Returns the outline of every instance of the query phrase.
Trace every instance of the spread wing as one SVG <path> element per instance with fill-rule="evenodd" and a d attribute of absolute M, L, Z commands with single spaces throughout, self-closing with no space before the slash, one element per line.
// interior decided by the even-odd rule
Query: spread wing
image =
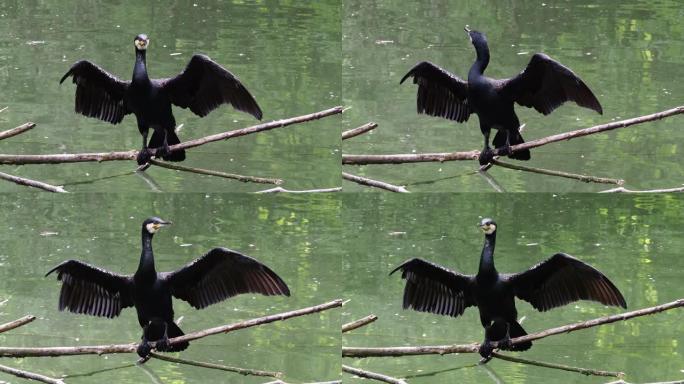
<path fill-rule="evenodd" d="M 60 79 L 60 85 L 68 76 L 73 76 L 73 83 L 77 85 L 75 100 L 75 111 L 89 117 L 93 117 L 114 124 L 120 123 L 125 115 L 132 113 L 128 109 L 124 101 L 124 97 L 130 82 L 121 80 L 94 64 L 86 60 L 81 60 L 72 65 L 68 72 Z"/>
<path fill-rule="evenodd" d="M 516 296 L 530 303 L 537 310 L 544 311 L 580 300 L 590 300 L 599 302 L 605 305 L 618 306 L 626 308 L 626 303 L 624 297 L 611 281 L 599 271 L 591 266 L 569 255 L 562 253 L 557 253 L 550 258 L 521 273 L 505 276 L 506 280 L 512 285 Z"/>
<path fill-rule="evenodd" d="M 501 89 L 520 105 L 533 108 L 545 116 L 567 101 L 572 101 L 583 107 L 591 109 L 602 115 L 602 107 L 596 97 L 588 87 L 573 71 L 543 53 L 535 53 L 526 67 L 517 77 L 502 81 Z"/>
<path fill-rule="evenodd" d="M 413 83 L 418 84 L 417 103 L 417 112 L 434 116 L 441 117 L 459 122 L 463 122 L 467 121 L 472 111 L 469 106 L 467 99 L 467 95 L 468 87 L 467 83 L 456 76 L 430 62 L 421 62 L 416 65 L 401 79 L 400 84 L 404 82 L 408 77 L 413 77 Z"/>
<path fill-rule="evenodd" d="M 200 309 L 242 293 L 259 293 L 265 295 L 282 295 L 289 296 L 290 292 L 285 282 L 273 271 L 253 258 L 225 248 L 214 248 L 206 254 L 176 271 L 162 274 L 162 278 L 167 282 L 174 296 L 187 302 L 195 308 Z"/>
<path fill-rule="evenodd" d="M 254 98 L 236 76 L 206 56 L 197 54 L 193 56 L 184 71 L 173 78 L 161 80 L 160 84 L 168 93 L 173 104 L 183 108 L 188 108 L 197 115 L 203 117 L 224 103 L 232 105 L 236 109 L 248 113 L 261 120 L 262 112 Z"/>
<path fill-rule="evenodd" d="M 407 261 L 392 271 L 390 275 L 398 270 L 402 271 L 402 278 L 406 280 L 403 302 L 403 309 L 409 308 L 423 312 L 427 312 L 455 317 L 462 315 L 467 307 L 476 305 L 470 288 L 473 277 L 461 274 L 438 265 L 418 258 L 414 258 Z"/>
<path fill-rule="evenodd" d="M 133 306 L 132 284 L 132 276 L 119 275 L 77 260 L 66 260 L 48 272 L 46 276 L 56 271 L 58 280 L 63 281 L 59 301 L 59 311 L 66 310 L 71 312 L 111 318 L 118 316 L 123 308 Z"/>

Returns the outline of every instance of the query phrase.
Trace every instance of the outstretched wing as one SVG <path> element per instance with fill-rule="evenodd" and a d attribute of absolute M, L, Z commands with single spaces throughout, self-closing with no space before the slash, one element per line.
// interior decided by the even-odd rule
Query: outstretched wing
<path fill-rule="evenodd" d="M 200 309 L 242 293 L 259 293 L 265 295 L 282 295 L 289 296 L 290 292 L 285 282 L 273 271 L 253 258 L 225 248 L 214 248 L 203 256 L 176 271 L 162 274 L 162 279 L 166 281 L 170 288 L 172 294 L 179 299 L 186 301 L 195 308 Z"/>
<path fill-rule="evenodd" d="M 134 306 L 132 291 L 132 276 L 119 275 L 77 260 L 67 260 L 58 265 L 47 273 L 46 276 L 56 271 L 58 280 L 63 281 L 59 301 L 59 311 L 66 310 L 71 312 L 111 318 L 118 316 L 123 308 Z"/>
<path fill-rule="evenodd" d="M 533 108 L 545 116 L 567 101 L 572 101 L 583 107 L 591 109 L 602 115 L 602 107 L 596 97 L 588 87 L 573 71 L 543 53 L 535 53 L 526 67 L 517 77 L 505 80 L 501 84 L 502 91 L 520 105 Z"/>
<path fill-rule="evenodd" d="M 438 265 L 418 258 L 408 260 L 392 271 L 390 275 L 398 270 L 402 270 L 402 278 L 406 279 L 403 302 L 403 309 L 409 308 L 423 312 L 427 312 L 455 317 L 462 315 L 467 307 L 476 305 L 470 288 L 473 277 L 461 274 Z"/>
<path fill-rule="evenodd" d="M 73 82 L 77 85 L 75 101 L 75 111 L 89 117 L 93 117 L 114 124 L 120 123 L 125 115 L 131 113 L 123 99 L 130 82 L 121 80 L 89 61 L 85 60 L 81 60 L 72 65 L 68 72 L 60 79 L 60 85 L 68 76 L 73 76 Z"/>
<path fill-rule="evenodd" d="M 173 104 L 183 108 L 188 108 L 197 115 L 203 117 L 224 103 L 232 105 L 236 109 L 248 113 L 261 120 L 262 112 L 254 98 L 236 76 L 205 55 L 196 54 L 191 59 L 184 71 L 173 78 L 161 80 L 160 84 L 168 93 Z"/>
<path fill-rule="evenodd" d="M 430 62 L 421 62 L 416 65 L 401 79 L 400 84 L 404 82 L 408 77 L 413 77 L 413 83 L 418 84 L 417 103 L 417 112 L 434 116 L 441 117 L 459 122 L 463 122 L 467 121 L 472 111 L 469 106 L 467 99 L 467 95 L 468 87 L 467 83 L 456 76 Z"/>
<path fill-rule="evenodd" d="M 611 281 L 599 271 L 591 266 L 569 255 L 562 253 L 557 253 L 550 258 L 538 264 L 525 272 L 504 276 L 505 280 L 512 286 L 517 297 L 530 303 L 537 310 L 544 311 L 580 300 L 590 300 L 599 302 L 605 305 L 618 306 L 626 308 L 626 303 L 624 297 Z"/>

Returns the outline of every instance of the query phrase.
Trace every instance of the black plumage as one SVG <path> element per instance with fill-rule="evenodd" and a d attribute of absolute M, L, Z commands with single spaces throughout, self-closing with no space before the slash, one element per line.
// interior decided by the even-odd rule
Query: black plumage
<path fill-rule="evenodd" d="M 417 112 L 465 123 L 473 112 L 478 115 L 481 131 L 484 136 L 484 148 L 480 155 L 479 162 L 484 165 L 491 161 L 493 153 L 489 145 L 489 136 L 492 128 L 499 130 L 493 139 L 493 145 L 503 154 L 518 160 L 530 160 L 530 150 L 523 150 L 512 153 L 509 146 L 524 143 L 519 130 L 520 123 L 514 109 L 514 103 L 533 108 L 545 116 L 567 101 L 571 101 L 602 114 L 602 107 L 588 86 L 571 70 L 543 53 L 534 54 L 527 66 L 522 72 L 513 78 L 498 80 L 484 76 L 484 72 L 489 62 L 489 50 L 486 38 L 482 33 L 465 28 L 477 53 L 476 60 L 471 67 L 466 81 L 430 62 L 421 62 L 416 65 L 402 78 L 400 84 L 410 77 L 418 85 L 417 102 Z"/>
<path fill-rule="evenodd" d="M 392 271 L 390 275 L 399 270 L 406 281 L 403 300 L 403 308 L 455 317 L 462 315 L 467 307 L 478 306 L 481 323 L 485 330 L 485 339 L 480 348 L 480 354 L 487 359 L 493 350 L 492 342 L 500 342 L 503 349 L 520 351 L 529 349 L 533 343 L 529 342 L 510 345 L 510 339 L 528 334 L 518 322 L 514 298 L 517 297 L 528 302 L 537 310 L 544 311 L 579 300 L 592 300 L 607 305 L 626 308 L 624 297 L 612 282 L 597 269 L 565 253 L 559 253 L 521 273 L 513 274 L 499 274 L 494 265 L 494 252 L 496 236 L 496 223 L 490 219 L 483 219 L 480 226 L 486 234 L 480 261 L 479 270 L 476 275 L 466 275 L 418 258 L 410 259 Z"/>
<path fill-rule="evenodd" d="M 185 150 L 169 151 L 169 145 L 181 143 L 175 132 L 176 123 L 172 111 L 171 104 L 189 109 L 198 116 L 202 117 L 223 104 L 230 104 L 236 109 L 250 114 L 260 120 L 263 114 L 256 101 L 236 76 L 206 56 L 199 54 L 193 56 L 183 72 L 173 78 L 159 79 L 150 79 L 147 72 L 146 53 L 149 41 L 146 35 L 137 35 L 134 41 L 136 57 L 133 73 L 132 81 L 122 81 L 88 60 L 77 61 L 62 78 L 60 84 L 71 75 L 76 86 L 75 111 L 89 117 L 93 117 L 114 124 L 120 123 L 126 115 L 133 113 L 136 117 L 139 131 L 143 137 L 143 146 L 137 158 L 139 164 L 147 163 L 152 153 L 151 148 L 156 149 L 155 156 L 171 161 L 181 161 L 185 159 Z M 149 128 L 153 128 L 153 133 L 148 144 L 147 139 Z"/>
<path fill-rule="evenodd" d="M 181 351 L 188 347 L 188 342 L 170 345 L 167 339 L 184 335 L 173 319 L 172 296 L 185 301 L 195 308 L 201 309 L 242 293 L 259 293 L 265 295 L 291 295 L 288 286 L 277 274 L 259 261 L 235 251 L 224 248 L 215 248 L 177 271 L 156 273 L 151 242 L 154 234 L 158 229 L 171 223 L 157 218 L 151 218 L 144 221 L 142 227 L 142 251 L 138 268 L 134 275 L 120 275 L 77 260 L 67 260 L 50 270 L 45 276 L 57 271 L 57 277 L 62 283 L 59 301 L 59 311 L 66 310 L 71 312 L 111 318 L 118 316 L 123 308 L 135 306 L 138 316 L 139 323 L 143 330 L 142 342 L 138 348 L 138 354 L 145 358 L 151 349 L 150 342 L 157 341 L 156 348 L 162 351 Z"/>

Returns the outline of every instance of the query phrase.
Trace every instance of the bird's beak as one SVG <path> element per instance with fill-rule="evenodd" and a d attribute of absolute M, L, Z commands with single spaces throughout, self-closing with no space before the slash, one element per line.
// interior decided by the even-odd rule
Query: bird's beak
<path fill-rule="evenodd" d="M 171 225 L 174 223 L 170 221 L 163 221 L 159 223 L 162 226 L 166 226 Z"/>
<path fill-rule="evenodd" d="M 466 33 L 470 33 L 471 30 L 470 29 L 468 25 L 467 24 L 464 28 L 464 30 Z"/>

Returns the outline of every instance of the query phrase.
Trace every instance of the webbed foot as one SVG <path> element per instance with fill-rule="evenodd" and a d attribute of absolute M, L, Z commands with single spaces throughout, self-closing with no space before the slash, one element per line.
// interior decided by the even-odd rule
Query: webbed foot
<path fill-rule="evenodd" d="M 489 341 L 484 341 L 480 346 L 478 350 L 478 353 L 487 361 L 492 358 L 492 353 L 495 349 L 493 345 L 494 344 Z"/>
<path fill-rule="evenodd" d="M 140 344 L 139 344 L 136 351 L 139 356 L 144 359 L 148 357 L 152 349 L 148 341 L 144 341 Z"/>
<path fill-rule="evenodd" d="M 503 146 L 498 148 L 497 147 L 498 154 L 501 156 L 508 156 L 512 154 L 514 152 L 512 152 L 510 144 L 507 144 Z"/>
<path fill-rule="evenodd" d="M 478 158 L 479 164 L 483 166 L 489 164 L 494 157 L 494 154 L 491 148 L 488 147 L 482 150 Z"/>
<path fill-rule="evenodd" d="M 171 154 L 168 143 L 156 148 L 155 158 L 164 158 Z"/>
<path fill-rule="evenodd" d="M 152 153 L 149 148 L 145 147 L 146 148 L 141 149 L 138 154 L 136 160 L 138 164 L 139 165 L 143 165 L 148 163 L 152 156 L 151 153 Z"/>
<path fill-rule="evenodd" d="M 169 351 L 171 348 L 168 337 L 165 337 L 161 339 L 157 341 L 156 340 L 155 348 L 157 351 L 164 352 Z"/>

